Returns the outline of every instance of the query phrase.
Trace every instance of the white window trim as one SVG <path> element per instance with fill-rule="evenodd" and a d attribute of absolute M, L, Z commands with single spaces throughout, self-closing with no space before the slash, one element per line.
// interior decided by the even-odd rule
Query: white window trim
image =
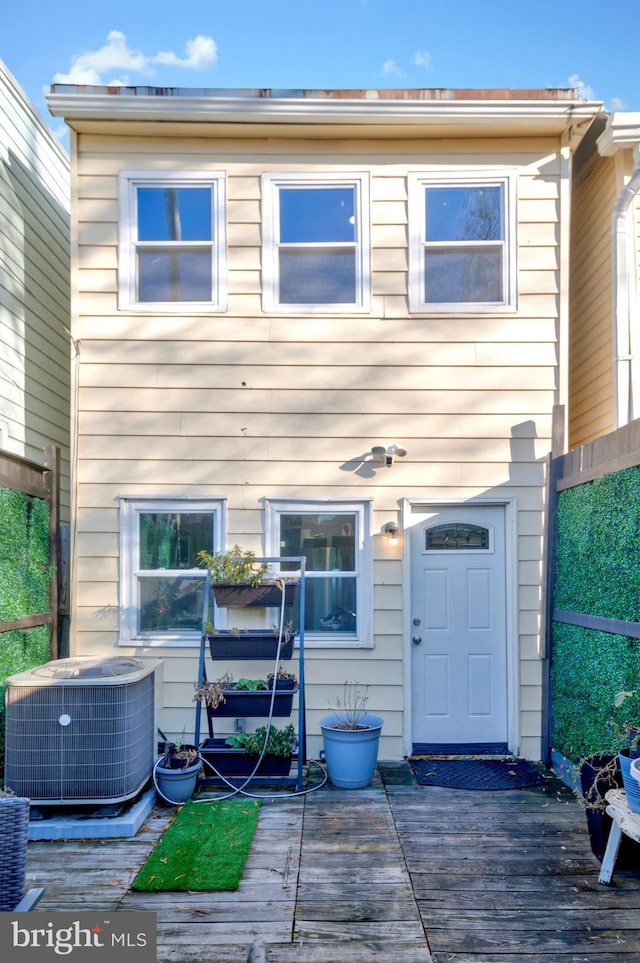
<path fill-rule="evenodd" d="M 262 293 L 264 312 L 292 314 L 354 314 L 370 312 L 371 303 L 371 251 L 369 213 L 369 175 L 365 172 L 335 172 L 322 174 L 306 172 L 293 174 L 277 173 L 266 173 L 262 175 L 263 227 Z M 279 189 L 304 185 L 312 185 L 319 188 L 340 186 L 356 188 L 356 238 L 355 245 L 356 303 L 284 304 L 279 303 Z"/>
<path fill-rule="evenodd" d="M 210 512 L 214 517 L 214 551 L 222 551 L 225 543 L 225 499 L 208 500 L 148 498 L 120 496 L 120 595 L 119 618 L 119 645 L 143 645 L 151 647 L 193 647 L 200 644 L 201 632 L 154 635 L 138 632 L 137 585 L 139 550 L 139 530 L 138 517 L 141 512 Z M 194 569 L 166 570 L 165 575 L 183 577 L 189 575 L 206 579 L 206 569 Z"/>
<path fill-rule="evenodd" d="M 408 187 L 409 213 L 409 309 L 411 313 L 437 314 L 442 313 L 471 314 L 489 314 L 513 312 L 517 309 L 517 182 L 515 170 L 493 170 L 489 171 L 461 171 L 444 174 L 436 173 L 410 173 Z M 499 302 L 425 302 L 424 297 L 424 254 L 426 227 L 425 222 L 426 215 L 424 193 L 427 187 L 471 187 L 502 186 L 504 191 L 504 241 L 500 242 L 503 246 L 504 298 Z"/>
<path fill-rule="evenodd" d="M 305 647 L 330 648 L 373 648 L 372 626 L 373 622 L 372 549 L 372 506 L 370 500 L 347 501 L 340 500 L 270 499 L 266 501 L 265 530 L 267 553 L 272 558 L 280 555 L 278 516 L 282 514 L 341 513 L 356 515 L 358 520 L 358 541 L 356 546 L 358 565 L 356 573 L 357 587 L 357 619 L 355 635 L 347 635 L 305 632 Z M 312 572 L 308 577 L 313 578 Z"/>
<path fill-rule="evenodd" d="M 226 174 L 220 171 L 148 171 L 121 171 L 119 175 L 119 200 L 118 307 L 122 311 L 173 315 L 187 312 L 194 315 L 225 311 L 227 306 L 226 251 Z M 161 187 L 195 186 L 210 186 L 213 193 L 213 240 L 204 244 L 211 244 L 213 289 L 211 302 L 141 302 L 136 299 L 137 278 L 136 257 L 137 231 L 136 204 L 136 188 L 140 186 Z"/>

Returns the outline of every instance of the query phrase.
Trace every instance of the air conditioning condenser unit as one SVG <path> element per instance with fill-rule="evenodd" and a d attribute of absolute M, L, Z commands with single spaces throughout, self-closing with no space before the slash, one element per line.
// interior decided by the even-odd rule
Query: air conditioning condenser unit
<path fill-rule="evenodd" d="M 161 662 L 122 657 L 101 658 L 79 657 L 54 661 L 7 678 L 5 701 L 6 716 L 5 786 L 38 805 L 106 804 L 120 802 L 135 797 L 151 777 L 155 756 L 155 671 Z"/>

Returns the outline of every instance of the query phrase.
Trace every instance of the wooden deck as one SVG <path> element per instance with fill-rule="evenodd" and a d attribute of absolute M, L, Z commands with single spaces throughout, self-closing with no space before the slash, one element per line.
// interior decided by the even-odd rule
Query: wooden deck
<path fill-rule="evenodd" d="M 585 818 L 571 793 L 554 778 L 546 788 L 495 792 L 454 791 L 417 786 L 407 764 L 382 764 L 372 788 L 348 792 L 327 786 L 302 798 L 265 803 L 245 874 L 237 892 L 217 894 L 132 894 L 130 882 L 163 830 L 171 810 L 157 809 L 133 840 L 30 842 L 27 867 L 29 885 L 46 887 L 37 910 L 153 910 L 158 916 L 158 963 L 245 963 L 251 943 L 265 941 L 270 963 L 476 963 L 636 963 L 640 957 L 640 870 L 616 871 L 610 888 L 597 883 L 599 864 L 591 853 Z"/>

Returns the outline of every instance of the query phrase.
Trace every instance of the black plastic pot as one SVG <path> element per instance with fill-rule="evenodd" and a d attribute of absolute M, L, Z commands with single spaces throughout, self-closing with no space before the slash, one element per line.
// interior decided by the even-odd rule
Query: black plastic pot
<path fill-rule="evenodd" d="M 228 584 L 224 583 L 211 583 L 216 603 L 219 607 L 230 608 L 261 607 L 280 607 L 282 603 L 282 589 L 276 581 L 255 586 L 245 583 Z M 296 590 L 299 584 L 295 581 L 284 582 L 285 605 L 290 606 L 294 604 Z"/>
<path fill-rule="evenodd" d="M 250 629 L 234 631 L 221 630 L 207 636 L 211 654 L 212 660 L 233 659 L 243 660 L 248 659 L 275 659 L 278 647 L 279 633 L 272 630 Z M 280 649 L 280 657 L 284 659 L 291 658 L 293 651 L 294 640 L 291 634 L 286 642 L 284 637 Z"/>
<path fill-rule="evenodd" d="M 250 717 L 267 717 L 270 711 L 272 695 L 272 690 L 260 690 L 256 691 L 231 689 L 222 691 L 225 701 L 214 708 L 207 706 L 208 717 L 234 717 L 239 718 Z M 282 691 L 277 685 L 273 705 L 272 715 L 276 717 L 286 717 L 290 715 L 292 710 L 293 690 L 291 686 L 288 691 Z"/>
<path fill-rule="evenodd" d="M 229 778 L 234 777 L 245 777 L 252 774 L 258 760 L 257 756 L 249 755 L 243 751 L 226 746 L 224 739 L 209 738 L 203 741 L 200 747 L 200 754 L 205 762 L 204 774 L 205 778 L 215 775 L 205 763 L 210 762 L 217 772 Z M 276 776 L 288 775 L 290 771 L 292 758 L 272 755 L 265 755 L 261 762 L 255 776 Z"/>
<path fill-rule="evenodd" d="M 605 810 L 605 796 L 610 789 L 623 789 L 623 781 L 617 756 L 609 755 L 595 755 L 586 758 L 582 763 L 580 774 L 582 793 L 587 805 L 585 812 L 592 851 L 598 860 L 602 862 L 612 822 Z M 640 845 L 623 834 L 616 866 L 622 869 L 638 867 L 640 859 Z"/>

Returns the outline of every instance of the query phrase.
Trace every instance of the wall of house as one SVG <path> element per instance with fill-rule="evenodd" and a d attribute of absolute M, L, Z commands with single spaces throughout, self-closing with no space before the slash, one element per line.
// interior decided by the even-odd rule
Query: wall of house
<path fill-rule="evenodd" d="M 482 495 L 517 499 L 517 577 L 520 751 L 531 759 L 540 757 L 542 674 L 539 646 L 545 456 L 550 448 L 551 408 L 558 400 L 559 208 L 561 164 L 556 140 L 303 140 L 130 137 L 78 133 L 78 309 L 73 334 L 79 340 L 77 573 L 72 648 L 79 654 L 108 654 L 118 645 L 119 495 L 225 496 L 228 504 L 228 542 L 264 552 L 262 500 L 266 497 L 367 497 L 373 499 L 373 533 L 397 515 L 402 498 L 462 500 Z M 519 310 L 512 315 L 410 317 L 407 308 L 407 172 L 488 168 L 518 169 Z M 132 316 L 117 311 L 117 175 L 119 170 L 225 170 L 228 175 L 228 311 L 204 318 Z M 358 171 L 371 170 L 373 294 L 371 314 L 345 317 L 264 315 L 261 308 L 260 177 L 263 171 Z M 307 649 L 309 729 L 312 752 L 319 747 L 317 723 L 349 677 L 370 685 L 369 708 L 385 715 L 382 756 L 402 755 L 403 699 L 402 547 L 390 548 L 377 533 L 373 537 L 374 630 L 371 649 Z M 197 650 L 127 650 L 164 659 L 165 703 L 159 718 L 163 730 L 173 734 L 191 726 Z M 357 471 L 373 443 L 401 442 L 409 453 L 389 470 Z"/>
<path fill-rule="evenodd" d="M 70 197 L 68 156 L 40 118 L 9 71 L 0 63 L 0 447 L 42 464 L 42 448 L 49 443 L 59 446 L 61 454 L 61 521 L 69 522 L 70 482 L 70 343 L 68 334 L 70 323 L 69 224 Z"/>
<path fill-rule="evenodd" d="M 569 395 L 569 447 L 574 448 L 604 435 L 616 428 L 615 399 L 615 308 L 613 236 L 613 213 L 618 196 L 632 175 L 634 165 L 632 149 L 620 149 L 612 156 L 599 156 L 593 138 L 586 137 L 576 156 L 578 164 L 572 195 Z M 637 196 L 630 207 L 635 228 L 636 270 L 636 289 L 640 291 L 640 201 Z"/>
<path fill-rule="evenodd" d="M 599 156 L 595 148 L 590 159 L 574 179 L 572 197 L 571 246 L 569 403 L 569 448 L 575 447 L 613 430 L 615 413 L 613 369 L 613 289 L 612 285 L 613 255 L 611 230 L 614 205 L 618 191 L 616 165 L 616 158 Z"/>

